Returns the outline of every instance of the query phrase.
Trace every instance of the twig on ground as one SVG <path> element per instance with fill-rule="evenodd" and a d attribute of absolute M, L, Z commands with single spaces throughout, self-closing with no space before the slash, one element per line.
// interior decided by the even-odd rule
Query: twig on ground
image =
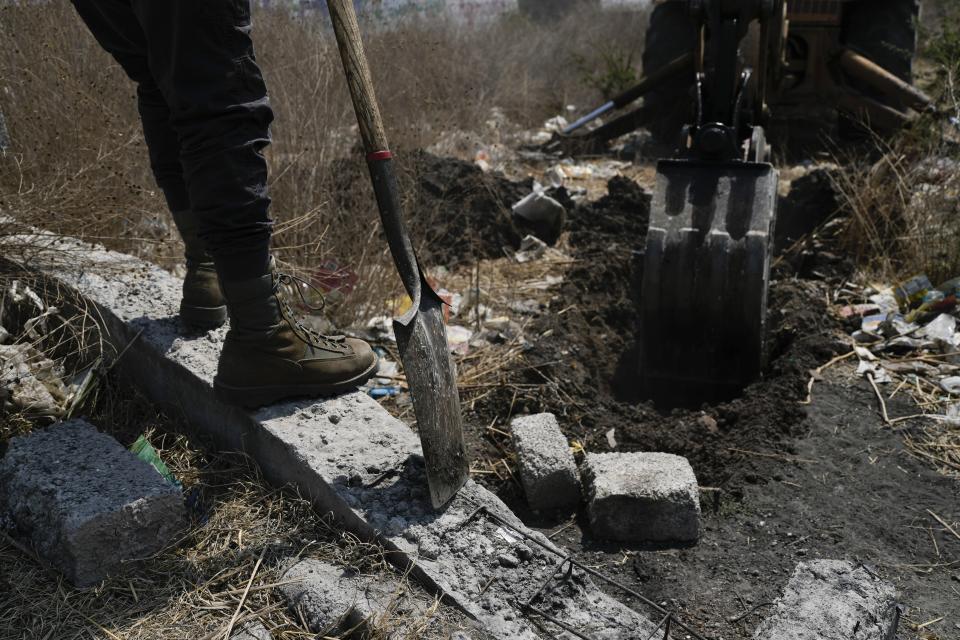
<path fill-rule="evenodd" d="M 237 607 L 232 617 L 227 626 L 224 636 L 224 640 L 229 640 L 234 626 L 246 600 L 253 582 L 258 572 L 268 547 L 265 545 L 251 573 L 250 577 L 238 603 Z"/>
<path fill-rule="evenodd" d="M 960 541 L 960 534 L 949 524 L 945 521 L 938 515 L 929 509 L 925 510 L 942 525 L 955 537 Z"/>
<path fill-rule="evenodd" d="M 810 377 L 807 386 L 807 394 L 805 399 L 800 403 L 807 406 L 812 403 L 812 392 L 814 384 L 820 377 L 823 372 L 834 365 L 855 355 L 856 351 L 850 351 L 848 353 L 835 357 L 823 365 L 817 368 Z"/>
<path fill-rule="evenodd" d="M 888 414 L 886 404 L 872 374 L 872 373 L 867 372 L 866 377 L 871 385 L 878 400 L 879 401 L 883 419 L 885 424 L 890 425 L 892 424 Z"/>

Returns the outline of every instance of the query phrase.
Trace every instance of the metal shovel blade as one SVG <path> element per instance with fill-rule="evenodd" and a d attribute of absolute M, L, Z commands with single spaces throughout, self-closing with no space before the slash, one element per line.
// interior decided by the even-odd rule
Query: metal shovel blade
<path fill-rule="evenodd" d="M 639 378 L 641 394 L 669 406 L 692 406 L 732 398 L 759 375 L 765 356 L 764 342 L 767 298 L 777 197 L 778 172 L 767 163 L 731 162 L 660 161 L 645 251 L 640 305 Z"/>
<path fill-rule="evenodd" d="M 461 412 L 454 365 L 448 348 L 441 301 L 426 282 L 421 281 L 420 294 L 406 314 L 394 320 L 393 326 L 405 375 L 410 389 L 425 461 L 432 504 L 436 509 L 447 503 L 467 480 L 469 472 L 461 426 Z"/>

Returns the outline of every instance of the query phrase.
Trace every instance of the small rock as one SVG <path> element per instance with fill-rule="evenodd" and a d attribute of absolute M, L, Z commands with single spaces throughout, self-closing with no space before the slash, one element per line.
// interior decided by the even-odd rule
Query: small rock
<path fill-rule="evenodd" d="M 712 434 L 716 434 L 719 433 L 718 424 L 715 418 L 705 413 L 699 417 L 698 421 L 706 430 Z"/>
<path fill-rule="evenodd" d="M 501 566 L 507 568 L 515 568 L 519 566 L 520 562 L 518 558 L 511 554 L 505 553 L 498 556 L 498 561 Z"/>
<path fill-rule="evenodd" d="M 612 428 L 605 433 L 608 445 L 611 450 L 615 450 L 617 448 L 618 444 L 616 437 L 616 428 Z"/>
<path fill-rule="evenodd" d="M 231 635 L 231 640 L 272 640 L 271 634 L 259 620 L 249 622 L 242 626 Z"/>

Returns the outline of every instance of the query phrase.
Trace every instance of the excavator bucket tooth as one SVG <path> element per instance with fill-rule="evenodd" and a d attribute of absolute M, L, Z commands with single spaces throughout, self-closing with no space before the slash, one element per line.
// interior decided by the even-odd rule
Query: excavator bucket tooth
<path fill-rule="evenodd" d="M 773 166 L 765 163 L 665 160 L 658 163 L 656 184 L 644 258 L 641 290 L 638 346 L 640 394 L 668 406 L 696 406 L 733 397 L 761 373 L 765 355 L 764 342 L 767 298 L 779 175 Z"/>

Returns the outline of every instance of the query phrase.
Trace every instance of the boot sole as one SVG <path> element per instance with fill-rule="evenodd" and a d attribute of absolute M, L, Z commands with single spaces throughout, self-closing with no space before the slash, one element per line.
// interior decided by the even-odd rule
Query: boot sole
<path fill-rule="evenodd" d="M 195 327 L 205 329 L 214 329 L 220 327 L 226 322 L 228 315 L 226 306 L 212 307 L 203 307 L 185 304 L 181 303 L 180 310 L 180 318 L 186 324 Z"/>
<path fill-rule="evenodd" d="M 335 383 L 300 385 L 254 386 L 246 387 L 239 387 L 224 384 L 215 378 L 213 384 L 216 395 L 228 403 L 241 406 L 247 409 L 254 409 L 275 403 L 281 400 L 302 397 L 326 397 L 340 394 L 358 387 L 375 375 L 379 362 L 378 358 L 369 369 L 351 379 Z"/>

